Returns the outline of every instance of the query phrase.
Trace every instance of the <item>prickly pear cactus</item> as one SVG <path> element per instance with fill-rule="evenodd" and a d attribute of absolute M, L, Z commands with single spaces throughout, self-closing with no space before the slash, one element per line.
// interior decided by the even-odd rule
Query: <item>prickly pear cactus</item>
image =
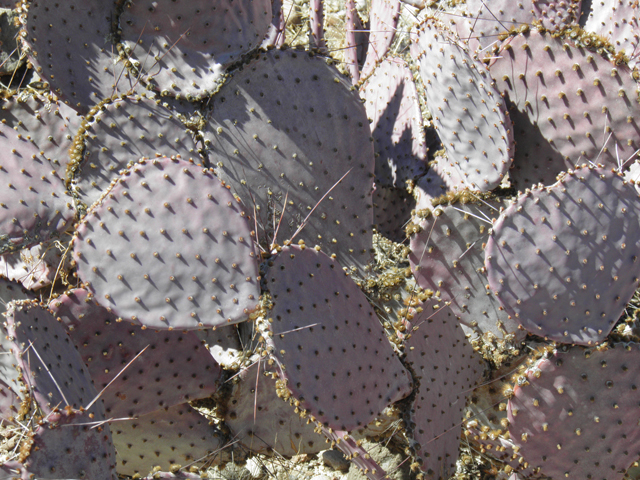
<path fill-rule="evenodd" d="M 268 349 L 276 360 L 275 374 L 280 380 L 279 394 L 289 398 L 313 421 L 336 430 L 349 431 L 367 424 L 388 405 L 407 396 L 411 390 L 411 381 L 407 372 L 396 357 L 371 307 L 364 296 L 339 265 L 324 254 L 311 249 L 291 246 L 284 249 L 270 267 L 266 280 L 274 305 L 266 326 L 269 338 Z M 334 380 L 343 388 L 330 390 L 325 389 L 326 382 Z M 321 358 L 327 362 L 333 357 L 332 363 L 319 363 Z M 292 284 L 303 288 L 292 291 Z M 292 314 L 305 311 L 304 317 Z M 304 345 L 315 345 L 308 350 Z"/>
<path fill-rule="evenodd" d="M 457 188 L 468 187 L 486 192 L 500 185 L 512 163 L 514 149 L 513 135 L 505 104 L 483 64 L 472 56 L 470 52 L 456 41 L 453 34 L 446 31 L 441 23 L 429 19 L 416 28 L 415 35 L 415 52 L 426 91 L 427 103 L 431 109 L 437 131 L 444 145 L 446 156 L 439 156 L 437 167 L 438 172 L 449 177 L 452 185 Z"/>
<path fill-rule="evenodd" d="M 295 235 L 310 246 L 317 245 L 336 256 L 343 266 L 354 267 L 362 274 L 371 257 L 371 229 L 373 222 L 371 195 L 374 165 L 373 148 L 365 110 L 357 94 L 351 90 L 346 78 L 322 59 L 303 51 L 272 51 L 260 55 L 233 76 L 213 99 L 213 108 L 204 139 L 210 146 L 212 163 L 218 176 L 226 182 L 250 210 L 255 210 L 257 240 L 265 251 L 270 252 L 276 243 L 281 243 Z"/>
<path fill-rule="evenodd" d="M 272 20 L 271 2 L 267 0 L 239 1 L 232 4 L 224 0 L 209 1 L 201 0 L 164 0 L 156 1 L 140 0 L 126 4 L 120 20 L 120 33 L 124 51 L 134 59 L 136 69 L 140 70 L 147 82 L 160 92 L 190 99 L 201 99 L 216 91 L 224 76 L 226 67 L 240 60 L 242 56 L 258 46 L 266 35 Z"/>
<path fill-rule="evenodd" d="M 524 193 L 498 219 L 485 251 L 485 261 L 490 288 L 510 316 L 531 332 L 560 342 L 587 345 L 601 342 L 609 333 L 639 284 L 640 268 L 638 261 L 640 251 L 635 240 L 640 234 L 638 218 L 638 193 L 618 172 L 595 167 L 583 167 L 567 173 L 552 187 L 534 189 Z"/>
<path fill-rule="evenodd" d="M 565 476 L 576 478 L 623 478 L 623 474 L 637 456 L 640 446 L 640 433 L 637 428 L 637 417 L 633 413 L 638 406 L 637 378 L 633 371 L 639 352 L 637 344 L 613 344 L 612 348 L 586 349 L 578 347 L 560 350 L 539 361 L 527 374 L 527 381 L 522 387 L 516 388 L 508 406 L 510 433 L 522 456 L 544 474 L 554 478 Z"/>
<path fill-rule="evenodd" d="M 106 413 L 113 417 L 134 417 L 199 398 L 208 397 L 216 391 L 221 370 L 211 355 L 194 332 L 189 332 L 143 329 L 130 323 L 118 322 L 116 316 L 95 303 L 91 295 L 84 289 L 74 289 L 53 301 L 49 308 L 66 327 L 75 344 L 81 346 L 80 352 L 97 388 L 106 389 L 102 396 Z M 185 354 L 178 355 L 181 350 Z"/>
<path fill-rule="evenodd" d="M 187 162 L 161 158 L 133 165 L 123 176 L 114 181 L 105 195 L 88 213 L 77 229 L 74 244 L 74 256 L 80 276 L 100 303 L 120 317 L 149 327 L 191 329 L 230 324 L 246 320 L 257 304 L 257 267 L 251 234 L 242 207 L 211 173 Z M 134 293 L 134 286 L 143 286 Z"/>
<path fill-rule="evenodd" d="M 505 312 L 498 299 L 489 289 L 487 274 L 484 267 L 485 247 L 489 239 L 493 223 L 503 207 L 498 198 L 464 190 L 459 196 L 451 198 L 441 197 L 442 204 L 416 212 L 416 227 L 411 239 L 411 253 L 409 257 L 415 277 L 422 288 L 440 291 L 441 299 L 448 302 L 450 310 L 458 319 L 467 333 L 473 336 L 491 334 L 498 338 L 524 339 L 525 332 L 518 329 L 519 323 Z"/>
<path fill-rule="evenodd" d="M 504 92 L 515 108 L 514 129 L 515 140 L 520 147 L 515 150 L 514 169 L 509 173 L 512 181 L 520 190 L 539 183 L 546 185 L 554 183 L 557 174 L 587 161 L 614 166 L 623 165 L 632 159 L 640 144 L 638 136 L 640 116 L 637 85 L 628 66 L 614 63 L 586 47 L 585 43 L 593 41 L 590 35 L 579 32 L 576 39 L 534 31 L 510 38 L 501 49 L 501 55 L 493 61 L 490 70 L 500 90 Z"/>
<path fill-rule="evenodd" d="M 598 477 L 612 479 L 637 476 L 631 465 L 640 458 L 633 365 L 640 336 L 638 169 L 638 4 L 633 1 L 480 1 L 176 0 L 23 0 L 7 3 L 22 29 L 17 38 L 0 31 L 0 58 L 9 58 L 15 45 L 26 60 L 9 78 L 0 71 L 0 238 L 0 309 L 5 313 L 0 344 L 0 469 L 6 478 L 228 478 L 244 462 L 252 477 L 363 479 L 438 479 Z M 323 467 L 316 455 L 328 447 L 352 462 L 348 473 Z"/>

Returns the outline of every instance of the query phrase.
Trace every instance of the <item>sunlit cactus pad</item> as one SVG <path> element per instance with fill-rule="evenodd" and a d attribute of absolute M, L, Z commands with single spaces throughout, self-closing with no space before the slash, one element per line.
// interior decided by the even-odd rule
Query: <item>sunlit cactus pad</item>
<path fill-rule="evenodd" d="M 50 308 L 67 328 L 91 374 L 95 385 L 101 390 L 110 385 L 101 395 L 107 416 L 116 418 L 141 415 L 199 398 L 208 397 L 216 391 L 221 370 L 194 332 L 143 329 L 128 322 L 116 322 L 116 316 L 94 302 L 93 298 L 83 289 L 75 289 L 51 302 Z"/>
<path fill-rule="evenodd" d="M 397 0 L 372 0 L 370 8 L 371 13 L 370 18 L 366 56 L 364 64 L 361 70 L 361 76 L 364 77 L 372 73 L 376 65 L 384 59 L 392 44 L 399 19 L 401 2 Z"/>
<path fill-rule="evenodd" d="M 617 55 L 624 54 L 630 66 L 637 66 L 640 55 L 640 4 L 634 0 L 594 0 L 590 2 L 590 8 L 584 28 L 607 39 L 615 49 Z"/>
<path fill-rule="evenodd" d="M 73 185 L 72 189 L 78 201 L 86 207 L 90 206 L 99 199 L 102 193 L 128 162 L 138 160 L 144 157 L 153 158 L 160 156 L 180 158 L 185 161 L 191 160 L 196 163 L 201 163 L 192 134 L 178 118 L 177 114 L 150 98 L 138 96 L 124 96 L 116 99 L 104 101 L 90 112 L 89 119 L 76 139 L 74 157 L 66 177 Z"/>
<path fill-rule="evenodd" d="M 371 258 L 371 228 L 373 221 L 371 200 L 374 166 L 373 148 L 365 109 L 356 92 L 351 90 L 348 80 L 322 58 L 303 51 L 272 51 L 259 56 L 235 74 L 212 100 L 213 111 L 210 118 L 206 138 L 210 143 L 210 158 L 218 176 L 230 185 L 248 208 L 255 206 L 259 242 L 267 249 L 275 239 L 280 243 L 290 238 L 317 204 L 317 208 L 297 237 L 311 246 L 320 245 L 326 252 L 335 254 L 342 265 L 356 267 L 362 270 Z"/>
<path fill-rule="evenodd" d="M 52 164 L 40 154 L 40 150 L 31 139 L 31 135 L 21 130 L 15 121 L 18 134 L 10 125 L 0 124 L 0 136 L 6 148 L 0 163 L 0 243 L 0 254 L 18 250 L 47 240 L 59 234 L 70 227 L 75 216 L 75 210 L 72 205 L 72 198 L 66 194 L 63 182 Z"/>
<path fill-rule="evenodd" d="M 515 395 L 509 402 L 508 409 L 510 424 L 509 430 L 514 443 L 519 447 L 519 453 L 530 465 L 540 468 L 541 474 L 554 478 L 596 479 L 605 478 L 609 480 L 622 479 L 626 470 L 640 455 L 640 430 L 638 426 L 637 410 L 640 399 L 636 369 L 640 356 L 638 343 L 614 344 L 614 348 L 588 349 L 576 347 L 559 351 L 540 361 L 529 371 L 527 384 L 515 389 Z"/>
<path fill-rule="evenodd" d="M 75 134 L 82 122 L 82 117 L 74 110 L 65 104 L 56 102 L 51 96 L 47 97 L 36 95 L 26 97 L 15 95 L 0 104 L 0 138 L 12 143 L 18 139 L 32 144 L 37 150 L 37 159 L 47 159 L 51 167 L 47 169 L 47 162 L 43 163 L 43 173 L 48 173 L 52 170 L 56 171 L 57 175 L 63 178 L 68 161 L 69 149 L 72 145 Z"/>
<path fill-rule="evenodd" d="M 467 0 L 464 15 L 456 14 L 444 14 L 443 18 L 453 24 L 462 41 L 467 42 L 473 50 L 483 50 L 485 55 L 492 51 L 489 47 L 500 43 L 500 35 L 514 30 L 527 29 L 534 23 L 552 31 L 577 23 L 580 14 L 581 0 L 570 0 L 559 2 L 552 0 L 494 0 L 487 2 L 480 0 Z"/>
<path fill-rule="evenodd" d="M 120 20 L 123 41 L 127 49 L 137 61 L 136 65 L 145 75 L 145 80 L 151 82 L 160 91 L 176 96 L 198 99 L 215 92 L 222 80 L 226 68 L 259 45 L 266 35 L 272 20 L 271 2 L 267 0 L 237 0 L 232 3 L 226 0 L 162 0 L 158 1 L 138 0 L 126 6 Z"/>
<path fill-rule="evenodd" d="M 124 65 L 117 62 L 119 56 L 116 47 L 112 42 L 112 24 L 115 14 L 115 2 L 99 0 L 67 0 L 63 2 L 55 2 L 44 0 L 36 0 L 30 3 L 26 23 L 27 35 L 25 39 L 32 50 L 31 58 L 39 74 L 53 86 L 54 91 L 75 109 L 85 115 L 93 105 L 117 92 L 130 90 L 134 83 L 127 74 L 123 75 Z"/>
<path fill-rule="evenodd" d="M 92 208 L 79 226 L 74 244 L 74 257 L 77 263 L 79 275 L 98 302 L 123 319 L 154 328 L 196 329 L 245 321 L 257 305 L 259 293 L 253 241 L 243 208 L 209 171 L 183 161 L 167 159 L 155 159 L 133 166 L 113 184 L 101 201 Z"/>
<path fill-rule="evenodd" d="M 640 247 L 636 239 L 640 234 L 638 192 L 615 171 L 591 167 L 583 167 L 567 174 L 554 186 L 528 190 L 499 217 L 485 251 L 485 263 L 491 289 L 511 316 L 521 323 L 531 333 L 558 341 L 585 345 L 601 342 L 607 336 L 637 288 L 640 275 Z"/>
<path fill-rule="evenodd" d="M 356 285 L 343 271 L 339 263 L 313 248 L 286 247 L 272 263 L 265 279 L 275 305 L 269 315 L 270 350 L 281 367 L 274 370 L 280 375 L 282 395 L 289 389 L 294 399 L 300 399 L 300 407 L 322 424 L 335 430 L 349 430 L 366 425 L 388 405 L 408 395 L 411 390 L 411 381 L 408 373 L 395 355 L 372 308 Z"/>
<path fill-rule="evenodd" d="M 425 87 L 426 99 L 433 116 L 433 120 L 446 152 L 446 157 L 438 157 L 438 171 L 450 177 L 453 184 L 459 188 L 469 187 L 487 192 L 501 184 L 512 162 L 514 146 L 510 123 L 504 102 L 495 86 L 484 65 L 456 40 L 454 34 L 445 30 L 442 24 L 432 19 L 428 19 L 417 27 L 413 47 Z"/>
<path fill-rule="evenodd" d="M 522 189 L 538 183 L 549 185 L 554 182 L 557 174 L 578 164 L 588 161 L 615 166 L 626 162 L 640 146 L 640 105 L 638 101 L 638 87 L 628 67 L 623 64 L 615 64 L 583 46 L 578 46 L 569 38 L 531 31 L 514 37 L 506 43 L 490 67 L 491 74 L 517 111 L 514 117 L 514 133 L 517 144 L 513 168 L 509 174 L 512 184 Z"/>

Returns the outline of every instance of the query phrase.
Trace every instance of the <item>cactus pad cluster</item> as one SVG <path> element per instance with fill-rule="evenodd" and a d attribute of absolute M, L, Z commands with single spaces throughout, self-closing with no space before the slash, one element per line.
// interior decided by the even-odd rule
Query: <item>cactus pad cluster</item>
<path fill-rule="evenodd" d="M 100 479 L 220 478 L 229 463 L 257 466 L 277 478 L 292 474 L 270 467 L 278 463 L 292 469 L 328 449 L 339 450 L 350 463 L 349 478 L 469 479 L 474 478 L 630 478 L 640 458 L 637 384 L 640 257 L 640 95 L 638 1 L 346 1 L 338 7 L 328 0 L 286 2 L 263 0 L 23 0 L 1 3 L 19 19 L 17 45 L 28 61 L 8 78 L 0 100 L 0 310 L 0 470 L 4 478 Z M 394 468 L 379 452 L 388 450 L 404 459 Z"/>

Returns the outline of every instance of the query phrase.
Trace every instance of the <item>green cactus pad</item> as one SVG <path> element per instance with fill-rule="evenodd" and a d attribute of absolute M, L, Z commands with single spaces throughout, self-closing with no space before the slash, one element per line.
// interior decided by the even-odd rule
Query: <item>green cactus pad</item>
<path fill-rule="evenodd" d="M 74 253 L 79 275 L 100 304 L 123 319 L 158 329 L 195 329 L 225 325 L 244 321 L 257 306 L 259 293 L 258 274 L 253 241 L 242 205 L 224 188 L 211 172 L 183 161 L 160 158 L 134 165 L 112 185 L 101 201 L 96 203 L 79 225 L 74 243 Z"/>
<path fill-rule="evenodd" d="M 212 100 L 213 111 L 207 128 L 211 162 L 218 176 L 230 186 L 249 209 L 255 204 L 258 240 L 268 252 L 278 229 L 277 244 L 290 238 L 317 204 L 318 206 L 296 238 L 311 246 L 319 245 L 326 252 L 336 255 L 342 266 L 356 266 L 362 273 L 371 258 L 373 213 L 370 205 L 374 164 L 373 149 L 365 110 L 357 93 L 350 88 L 349 81 L 323 59 L 302 51 L 272 51 L 261 55 L 236 73 Z"/>
<path fill-rule="evenodd" d="M 525 191 L 499 218 L 485 250 L 485 263 L 491 289 L 509 314 L 531 333 L 560 342 L 587 345 L 602 342 L 613 327 L 639 284 L 640 270 L 640 246 L 636 240 L 640 235 L 640 202 L 635 188 L 624 181 L 619 173 L 601 168 L 584 167 L 568 173 L 554 186 Z"/>

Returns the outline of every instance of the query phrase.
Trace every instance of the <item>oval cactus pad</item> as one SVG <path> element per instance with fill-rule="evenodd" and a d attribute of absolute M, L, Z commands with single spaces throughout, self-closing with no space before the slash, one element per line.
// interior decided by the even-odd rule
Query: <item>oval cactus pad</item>
<path fill-rule="evenodd" d="M 637 241 L 640 236 L 640 203 L 635 188 L 624 181 L 618 173 L 600 168 L 584 167 L 569 173 L 553 186 L 526 192 L 499 217 L 485 251 L 485 261 L 490 287 L 510 315 L 518 319 L 529 332 L 561 342 L 587 345 L 602 341 L 609 333 L 638 286 L 640 246 Z"/>
<path fill-rule="evenodd" d="M 115 418 L 138 416 L 192 400 L 209 396 L 217 390 L 221 369 L 194 331 L 174 331 L 145 329 L 127 322 L 116 322 L 116 317 L 101 306 L 97 305 L 85 289 L 74 289 L 52 301 L 49 308 L 66 326 L 70 337 L 78 347 L 83 360 L 87 366 L 97 389 L 101 390 L 108 386 L 101 395 L 107 416 Z"/>
<path fill-rule="evenodd" d="M 275 381 L 265 376 L 264 360 L 259 359 L 250 366 L 241 370 L 234 381 L 232 392 L 226 406 L 225 423 L 229 428 L 233 438 L 238 438 L 244 446 L 254 452 L 266 454 L 276 452 L 280 455 L 288 457 L 300 454 L 315 454 L 327 448 L 325 441 L 315 430 L 315 424 L 307 423 L 307 419 L 300 417 L 288 403 L 279 398 Z"/>
<path fill-rule="evenodd" d="M 159 90 L 178 96 L 201 98 L 215 92 L 223 78 L 225 68 L 259 45 L 267 33 L 272 20 L 271 0 L 236 0 L 232 2 L 225 0 L 138 0 L 128 4 L 121 17 L 122 38 L 127 48 L 139 62 L 138 67 Z"/>
<path fill-rule="evenodd" d="M 70 197 L 66 194 L 64 184 L 48 160 L 42 157 L 39 150 L 30 140 L 28 136 L 17 134 L 13 129 L 3 126 L 0 130 L 0 137 L 5 148 L 0 163 L 0 254 L 18 250 L 39 243 L 59 234 L 70 226 L 75 214 Z"/>
<path fill-rule="evenodd" d="M 514 146 L 510 123 L 504 102 L 482 62 L 472 57 L 471 53 L 456 41 L 454 34 L 447 32 L 443 25 L 429 18 L 418 27 L 414 48 L 425 88 L 427 103 L 432 114 L 435 126 L 446 151 L 446 161 L 441 164 L 442 171 L 453 179 L 458 187 L 469 187 L 483 191 L 487 191 L 499 186 L 512 163 Z"/>
<path fill-rule="evenodd" d="M 78 140 L 77 148 L 84 148 L 84 158 L 74 158 L 76 164 L 68 172 L 69 179 L 73 181 L 76 198 L 88 207 L 97 200 L 122 169 L 126 168 L 127 162 L 145 157 L 152 157 L 162 156 L 179 158 L 200 164 L 201 160 L 196 151 L 196 146 L 191 134 L 173 111 L 160 105 L 154 100 L 140 96 L 130 96 L 102 102 L 99 109 L 94 109 L 91 116 L 92 121 L 86 123 L 82 136 Z"/>
<path fill-rule="evenodd" d="M 51 313 L 34 301 L 20 301 L 10 304 L 6 314 L 7 320 L 7 330 L 12 343 L 11 349 L 23 374 L 21 380 L 24 387 L 24 397 L 29 397 L 36 401 L 43 412 L 49 413 L 58 408 L 70 407 L 77 410 L 82 410 L 90 404 L 97 394 L 89 372 L 75 346 L 61 325 Z M 104 419 L 104 408 L 100 402 L 94 403 L 89 411 L 99 420 Z"/>
<path fill-rule="evenodd" d="M 501 203 L 497 198 L 485 197 L 479 192 L 463 191 L 458 198 L 448 204 L 439 205 L 431 209 L 422 210 L 414 220 L 420 226 L 420 231 L 411 236 L 409 260 L 417 282 L 422 288 L 440 292 L 440 297 L 443 301 L 450 302 L 449 309 L 468 330 L 473 330 L 475 335 L 490 332 L 498 338 L 504 338 L 509 334 L 521 341 L 526 333 L 519 328 L 519 323 L 509 318 L 497 299 L 488 288 L 488 282 L 484 264 L 485 255 L 484 250 L 492 225 L 492 219 L 498 216 Z"/>
<path fill-rule="evenodd" d="M 459 448 L 461 427 L 466 400 L 483 374 L 484 365 L 480 356 L 473 351 L 454 315 L 447 306 L 436 310 L 426 308 L 412 319 L 413 330 L 405 345 L 406 361 L 410 365 L 419 383 L 416 394 L 412 401 L 410 419 L 412 424 L 411 439 L 416 442 L 417 455 L 422 461 L 421 470 L 429 474 L 427 478 L 442 479 L 450 478 L 454 474 Z"/>
<path fill-rule="evenodd" d="M 110 40 L 112 32 L 112 22 L 115 15 L 115 2 L 100 0 L 66 0 L 62 2 L 53 2 L 45 0 L 35 0 L 29 5 L 26 23 L 26 40 L 32 49 L 32 58 L 38 72 L 45 80 L 53 84 L 55 92 L 80 113 L 86 114 L 91 106 L 117 92 L 119 83 L 121 89 L 125 91 L 131 88 L 133 84 L 128 74 L 123 75 L 124 65 L 117 62 L 119 56 L 116 47 Z"/>
<path fill-rule="evenodd" d="M 615 344 L 614 348 L 594 350 L 576 347 L 540 360 L 530 371 L 525 384 L 516 388 L 507 408 L 510 423 L 509 432 L 513 441 L 519 448 L 519 453 L 531 466 L 539 468 L 542 475 L 555 478 L 620 480 L 627 477 L 623 473 L 640 456 L 640 432 L 637 413 L 640 400 L 638 388 L 637 366 L 640 361 L 639 344 Z"/>
<path fill-rule="evenodd" d="M 74 257 L 77 263 L 79 276 L 95 296 L 97 301 L 120 317 L 153 328 L 195 329 L 241 322 L 256 308 L 259 291 L 253 241 L 241 206 L 211 172 L 182 161 L 163 158 L 136 164 L 115 182 L 101 201 L 95 204 L 78 227 L 74 247 Z"/>
<path fill-rule="evenodd" d="M 496 80 L 498 86 L 515 106 L 514 133 L 517 146 L 510 178 L 512 185 L 522 189 L 538 183 L 552 185 L 559 173 L 580 163 L 591 161 L 616 167 L 633 155 L 640 145 L 640 108 L 636 84 L 628 67 L 622 64 L 617 65 L 598 54 L 576 44 L 570 39 L 532 31 L 527 34 L 520 34 L 507 42 L 490 67 L 491 74 Z"/>
<path fill-rule="evenodd" d="M 255 205 L 259 240 L 268 250 L 277 229 L 279 244 L 292 236 L 312 210 L 318 205 L 297 237 L 311 246 L 320 245 L 327 253 L 335 253 L 342 265 L 363 268 L 371 260 L 373 214 L 371 204 L 372 179 L 374 168 L 373 148 L 365 109 L 358 95 L 351 87 L 348 80 L 321 58 L 302 51 L 281 51 L 273 50 L 260 56 L 236 73 L 212 100 L 213 111 L 208 127 L 208 140 L 211 149 L 210 158 L 219 176 L 233 188 L 247 206 Z"/>
<path fill-rule="evenodd" d="M 224 445 L 225 435 L 205 417 L 199 413 L 188 404 L 185 403 L 150 413 L 137 418 L 114 422 L 111 427 L 113 440 L 117 453 L 117 469 L 119 474 L 128 475 L 145 475 L 158 466 L 165 470 L 169 470 L 171 466 L 199 464 L 215 458 Z"/>
<path fill-rule="evenodd" d="M 378 64 L 375 70 L 360 90 L 365 100 L 365 106 L 370 119 L 376 157 L 376 183 L 386 186 L 404 187 L 406 181 L 419 177 L 427 171 L 427 144 L 416 86 L 409 65 L 402 59 L 389 57 Z"/>
<path fill-rule="evenodd" d="M 313 249 L 286 246 L 271 265 L 266 277 L 267 285 L 274 303 L 268 326 L 270 333 L 269 345 L 281 368 L 281 380 L 286 380 L 286 386 L 296 399 L 300 399 L 300 406 L 324 425 L 336 430 L 351 430 L 366 425 L 387 406 L 407 396 L 411 390 L 411 379 L 394 352 L 375 313 L 364 295 L 336 261 Z"/>

